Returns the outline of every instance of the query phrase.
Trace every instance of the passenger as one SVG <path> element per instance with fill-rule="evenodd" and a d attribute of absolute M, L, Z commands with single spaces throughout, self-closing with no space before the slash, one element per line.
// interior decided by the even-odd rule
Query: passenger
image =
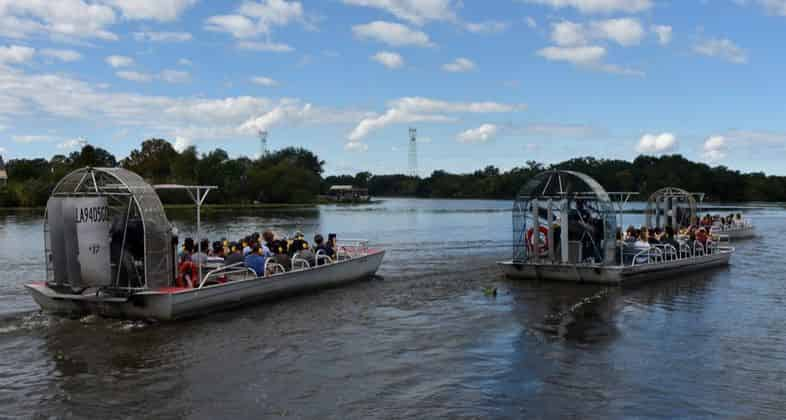
<path fill-rule="evenodd" d="M 284 240 L 275 240 L 272 245 L 274 246 L 271 250 L 275 262 L 283 266 L 286 271 L 289 271 L 291 268 L 291 260 L 287 252 L 287 242 Z"/>
<path fill-rule="evenodd" d="M 649 243 L 654 245 L 661 244 L 663 236 L 663 232 L 660 227 L 656 227 L 653 231 L 653 233 L 650 237 L 649 239 Z"/>
<path fill-rule="evenodd" d="M 190 260 L 195 247 L 194 240 L 193 238 L 187 237 L 184 242 L 183 248 L 178 256 L 180 260 L 181 259 L 185 257 Z"/>
<path fill-rule="evenodd" d="M 316 234 L 314 238 L 314 248 L 318 254 L 327 256 L 332 259 L 335 253 L 333 249 L 329 245 L 325 243 L 324 238 L 321 234 Z M 326 261 L 325 259 L 321 259 L 316 261 L 317 265 L 323 265 Z"/>
<path fill-rule="evenodd" d="M 245 265 L 253 270 L 259 276 L 264 275 L 265 262 L 265 258 L 263 255 L 262 250 L 257 244 L 252 250 L 245 258 Z"/>
<path fill-rule="evenodd" d="M 635 229 L 633 225 L 629 225 L 626 231 L 624 240 L 628 242 L 632 242 L 635 241 Z"/>
<path fill-rule="evenodd" d="M 273 243 L 275 240 L 275 234 L 270 230 L 265 230 L 262 235 L 262 239 L 266 246 L 272 251 Z"/>
<path fill-rule="evenodd" d="M 232 243 L 230 247 L 230 252 L 225 258 L 224 265 L 231 265 L 239 263 L 244 262 L 244 257 L 241 252 L 239 248 L 239 243 Z"/>
<path fill-rule="evenodd" d="M 707 243 L 708 239 L 707 230 L 706 232 L 705 228 L 700 228 L 696 234 L 695 236 L 695 240 L 699 242 L 704 246 Z"/>
<path fill-rule="evenodd" d="M 197 286 L 198 278 L 198 271 L 196 264 L 194 264 L 188 256 L 182 257 L 178 266 L 178 275 L 176 279 L 176 287 L 193 288 Z"/>
<path fill-rule="evenodd" d="M 210 247 L 210 243 L 207 239 L 204 239 L 200 242 L 200 246 L 192 256 L 191 258 L 194 263 L 200 265 L 205 265 L 208 261 L 208 254 Z"/>
<path fill-rule="evenodd" d="M 213 243 L 213 245 L 210 256 L 218 258 L 225 258 L 226 254 L 225 254 L 223 245 L 221 241 L 217 241 Z"/>
<path fill-rule="evenodd" d="M 242 251 L 244 256 L 245 256 L 252 252 L 251 242 L 251 238 L 250 237 L 246 237 L 242 242 Z"/>
<path fill-rule="evenodd" d="M 648 243 L 650 242 L 650 237 L 648 229 L 645 227 L 640 230 L 639 236 L 638 234 L 638 239 L 643 242 Z"/>
<path fill-rule="evenodd" d="M 288 252 L 289 256 L 291 257 L 296 253 L 304 251 L 309 249 L 309 244 L 304 238 L 303 232 L 297 231 L 294 236 L 292 241 L 289 245 Z"/>

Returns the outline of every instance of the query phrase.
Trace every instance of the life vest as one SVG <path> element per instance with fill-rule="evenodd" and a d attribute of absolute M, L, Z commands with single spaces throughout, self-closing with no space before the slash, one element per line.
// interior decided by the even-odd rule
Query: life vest
<path fill-rule="evenodd" d="M 185 261 L 179 264 L 178 271 L 178 275 L 176 279 L 176 283 L 177 287 L 187 288 L 191 288 L 198 287 L 198 278 L 199 278 L 197 265 L 190 261 Z"/>
<path fill-rule="evenodd" d="M 543 236 L 542 241 L 540 241 L 538 250 L 537 251 L 538 255 L 542 256 L 548 253 L 549 246 L 548 239 L 548 228 L 544 226 L 539 226 L 539 234 Z M 529 228 L 527 232 L 526 238 L 527 248 L 530 252 L 534 252 L 536 244 L 536 238 L 533 233 L 533 228 Z"/>

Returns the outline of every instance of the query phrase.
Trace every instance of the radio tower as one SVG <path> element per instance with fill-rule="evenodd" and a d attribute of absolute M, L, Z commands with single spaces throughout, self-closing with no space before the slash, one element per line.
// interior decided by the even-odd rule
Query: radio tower
<path fill-rule="evenodd" d="M 260 157 L 264 157 L 268 155 L 267 141 L 268 135 L 268 131 L 264 130 L 260 130 L 259 129 L 258 134 L 260 141 L 261 153 Z"/>
<path fill-rule="evenodd" d="M 409 131 L 410 140 L 409 141 L 409 166 L 410 176 L 415 177 L 419 177 L 417 154 L 417 140 L 416 138 L 417 132 L 415 128 L 410 128 Z"/>

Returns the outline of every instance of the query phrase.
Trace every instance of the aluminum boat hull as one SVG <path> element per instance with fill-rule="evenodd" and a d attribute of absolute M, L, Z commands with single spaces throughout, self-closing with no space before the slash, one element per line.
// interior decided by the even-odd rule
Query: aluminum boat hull
<path fill-rule="evenodd" d="M 53 313 L 75 315 L 91 313 L 107 317 L 137 319 L 171 320 L 199 316 L 209 312 L 250 303 L 273 299 L 329 287 L 333 287 L 368 278 L 376 273 L 384 257 L 385 251 L 373 251 L 366 255 L 308 269 L 288 272 L 268 277 L 231 281 L 226 283 L 208 286 L 198 289 L 167 289 L 138 292 L 129 297 L 108 297 L 91 294 L 69 294 L 59 293 L 43 283 L 33 283 L 25 286 L 44 311 Z"/>
<path fill-rule="evenodd" d="M 550 281 L 559 281 L 579 283 L 592 283 L 616 285 L 627 283 L 641 282 L 672 277 L 676 275 L 709 268 L 727 265 L 734 248 L 729 248 L 715 254 L 666 262 L 631 266 L 612 266 L 569 264 L 532 263 L 523 263 L 511 261 L 498 262 L 507 277 L 515 279 L 528 279 Z"/>

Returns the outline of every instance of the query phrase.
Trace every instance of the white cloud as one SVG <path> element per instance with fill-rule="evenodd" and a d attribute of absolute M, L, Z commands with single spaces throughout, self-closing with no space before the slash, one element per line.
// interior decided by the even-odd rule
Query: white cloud
<path fill-rule="evenodd" d="M 348 151 L 359 152 L 364 152 L 368 151 L 368 145 L 364 143 L 358 142 L 347 142 L 344 147 L 344 149 Z"/>
<path fill-rule="evenodd" d="M 402 24 L 382 21 L 376 21 L 366 24 L 352 26 L 353 34 L 358 38 L 375 40 L 396 47 L 406 46 L 429 47 L 434 46 L 425 32 L 412 29 Z"/>
<path fill-rule="evenodd" d="M 262 76 L 251 77 L 251 82 L 258 85 L 268 87 L 274 87 L 279 86 L 279 83 L 275 80 L 271 78 Z"/>
<path fill-rule="evenodd" d="M 72 139 L 66 140 L 58 144 L 57 147 L 59 149 L 66 149 L 70 150 L 79 148 L 82 144 L 84 140 L 77 138 L 76 139 Z"/>
<path fill-rule="evenodd" d="M 713 163 L 721 160 L 725 158 L 727 153 L 728 147 L 726 140 L 723 136 L 711 136 L 705 140 L 703 147 L 703 158 L 707 161 Z"/>
<path fill-rule="evenodd" d="M 119 9 L 125 18 L 129 19 L 140 20 L 172 21 L 177 19 L 186 9 L 197 3 L 196 0 L 108 0 L 108 2 Z"/>
<path fill-rule="evenodd" d="M 594 21 L 587 24 L 577 23 L 569 21 L 563 21 L 552 24 L 552 31 L 551 38 L 558 46 L 572 46 L 585 45 L 594 40 L 608 40 L 613 41 L 624 47 L 636 45 L 640 43 L 645 34 L 644 29 L 641 24 L 637 19 L 629 18 L 622 18 L 618 19 L 613 19 Z"/>
<path fill-rule="evenodd" d="M 63 49 L 43 49 L 39 52 L 44 56 L 57 59 L 66 62 L 71 62 L 80 60 L 83 56 L 78 52 L 73 50 Z"/>
<path fill-rule="evenodd" d="M 115 11 L 107 5 L 79 0 L 35 1 L 5 1 L 0 2 L 0 36 L 18 39 L 46 35 L 55 40 L 68 40 L 88 38 L 96 38 L 106 40 L 116 40 L 117 36 L 105 28 L 116 22 Z"/>
<path fill-rule="evenodd" d="M 173 146 L 175 150 L 181 153 L 186 149 L 192 145 L 193 143 L 190 139 L 180 136 L 176 136 L 175 139 Z"/>
<path fill-rule="evenodd" d="M 260 115 L 249 118 L 238 127 L 238 133 L 253 134 L 261 130 L 269 131 L 272 127 L 286 124 L 290 125 L 313 124 L 319 123 L 326 124 L 353 121 L 360 115 L 355 112 L 344 112 L 336 110 L 332 110 L 316 107 L 309 103 L 302 104 L 300 101 L 285 100 L 266 112 Z"/>
<path fill-rule="evenodd" d="M 693 51 L 698 54 L 712 57 L 716 57 L 735 64 L 743 64 L 747 63 L 747 55 L 746 51 L 728 39 L 722 38 L 723 39 L 713 38 L 711 39 L 703 40 L 693 46 Z"/>
<path fill-rule="evenodd" d="M 673 151 L 677 145 L 677 139 L 672 133 L 662 133 L 660 134 L 646 134 L 641 137 L 636 148 L 637 152 L 645 154 L 659 154 Z"/>
<path fill-rule="evenodd" d="M 170 69 L 165 69 L 160 73 L 159 78 L 161 80 L 168 83 L 185 83 L 190 81 L 190 76 L 189 72 Z"/>
<path fill-rule="evenodd" d="M 133 35 L 135 40 L 139 41 L 162 42 L 183 42 L 192 40 L 192 34 L 188 32 L 164 32 L 144 31 L 142 32 L 134 32 Z"/>
<path fill-rule="evenodd" d="M 237 43 L 239 49 L 243 49 L 255 51 L 266 52 L 283 53 L 290 52 L 294 51 L 294 48 L 287 44 L 264 41 L 242 41 Z"/>
<path fill-rule="evenodd" d="M 129 57 L 116 55 L 113 55 L 106 57 L 105 62 L 114 68 L 128 67 L 134 64 L 134 60 Z"/>
<path fill-rule="evenodd" d="M 495 138 L 499 130 L 497 126 L 493 124 L 483 124 L 475 129 L 469 129 L 458 134 L 456 138 L 459 143 L 485 143 Z"/>
<path fill-rule="evenodd" d="M 537 54 L 551 61 L 564 61 L 579 65 L 584 65 L 590 63 L 595 63 L 599 61 L 605 56 L 606 52 L 605 48 L 600 46 L 557 47 L 551 46 L 539 50 Z"/>
<path fill-rule="evenodd" d="M 43 142 L 49 142 L 53 140 L 52 136 L 40 135 L 12 135 L 12 140 L 17 143 L 26 144 L 36 143 Z"/>
<path fill-rule="evenodd" d="M 449 72 L 466 72 L 470 71 L 475 70 L 476 66 L 474 62 L 466 58 L 461 57 L 456 59 L 452 62 L 444 64 L 442 67 L 443 70 Z"/>
<path fill-rule="evenodd" d="M 289 52 L 295 50 L 290 45 L 272 41 L 271 36 L 274 28 L 286 26 L 294 22 L 299 22 L 307 28 L 312 28 L 313 24 L 307 19 L 302 5 L 299 1 L 273 0 L 252 1 L 246 0 L 240 5 L 235 14 L 210 16 L 205 22 L 205 29 L 212 31 L 229 33 L 235 38 L 239 40 L 238 47 L 242 49 L 267 52 Z M 264 40 L 258 40 L 261 36 Z"/>
<path fill-rule="evenodd" d="M 668 45 L 671 41 L 673 36 L 672 27 L 665 25 L 652 25 L 650 30 L 657 35 L 659 44 L 662 45 Z"/>
<path fill-rule="evenodd" d="M 537 28 L 538 25 L 536 20 L 532 17 L 528 16 L 529 17 L 526 17 L 525 21 L 528 27 L 532 29 Z"/>
<path fill-rule="evenodd" d="M 182 58 L 178 60 L 178 64 L 184 66 L 190 66 L 193 64 L 191 60 L 184 58 Z"/>
<path fill-rule="evenodd" d="M 21 64 L 27 62 L 32 59 L 35 54 L 35 49 L 29 47 L 17 45 L 11 45 L 9 46 L 0 46 L 0 63 L 5 64 Z"/>
<path fill-rule="evenodd" d="M 470 32 L 475 33 L 498 33 L 503 32 L 508 29 L 510 25 L 508 23 L 504 22 L 490 20 L 488 21 L 479 22 L 473 23 L 467 23 L 463 26 Z"/>
<path fill-rule="evenodd" d="M 127 80 L 131 81 L 140 82 L 148 82 L 153 81 L 154 75 L 148 73 L 144 73 L 135 71 L 119 71 L 115 73 L 117 77 Z"/>
<path fill-rule="evenodd" d="M 644 76 L 644 73 L 640 71 L 602 62 L 606 54 L 606 49 L 600 46 L 586 45 L 581 46 L 559 47 L 553 46 L 544 48 L 536 52 L 538 55 L 550 61 L 561 61 L 568 62 L 576 66 L 592 70 L 615 74 L 630 76 Z"/>
<path fill-rule="evenodd" d="M 524 0 L 525 2 L 550 6 L 557 9 L 569 7 L 574 8 L 583 13 L 591 14 L 594 13 L 603 13 L 607 14 L 620 12 L 631 13 L 636 13 L 648 10 L 652 7 L 653 3 L 651 0 Z"/>
<path fill-rule="evenodd" d="M 365 138 L 372 132 L 394 124 L 421 122 L 451 122 L 457 119 L 449 114 L 472 113 L 494 113 L 509 112 L 526 109 L 526 105 L 512 105 L 493 102 L 450 102 L 421 97 L 404 97 L 389 102 L 387 111 L 383 114 L 368 116 L 362 119 L 348 135 L 348 142 L 359 142 Z"/>
<path fill-rule="evenodd" d="M 344 4 L 375 8 L 383 10 L 401 19 L 416 25 L 421 25 L 429 21 L 454 21 L 457 19 L 455 9 L 461 3 L 453 0 L 343 0 Z"/>
<path fill-rule="evenodd" d="M 377 62 L 381 64 L 390 69 L 397 69 L 403 67 L 404 63 L 403 57 L 399 54 L 394 52 L 384 51 L 380 51 L 371 57 L 372 60 Z"/>
<path fill-rule="evenodd" d="M 768 13 L 773 15 L 782 16 L 786 16 L 786 0 L 754 0 L 749 3 L 755 2 L 754 1 Z M 739 4 L 744 5 L 750 2 L 745 0 L 735 0 L 735 2 Z"/>

